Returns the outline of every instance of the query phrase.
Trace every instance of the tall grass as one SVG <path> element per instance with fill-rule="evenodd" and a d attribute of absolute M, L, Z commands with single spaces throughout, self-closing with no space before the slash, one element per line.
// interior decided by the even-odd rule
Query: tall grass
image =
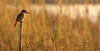
<path fill-rule="evenodd" d="M 46 0 L 41 1 L 43 0 L 36 1 L 38 0 L 34 1 L 37 2 L 34 4 L 41 4 L 42 8 L 41 12 L 40 14 L 36 14 L 34 10 L 30 9 L 28 6 L 32 5 L 32 1 L 26 0 L 16 0 L 12 1 L 14 6 L 10 9 L 8 9 L 9 2 L 7 1 L 9 0 L 3 0 L 1 1 L 0 2 L 2 6 L 1 8 L 0 6 L 0 51 L 18 51 L 18 46 L 19 48 L 18 44 L 19 38 L 18 40 L 19 34 L 18 35 L 19 31 L 19 22 L 15 28 L 14 26 L 15 20 L 18 14 L 22 9 L 26 9 L 27 11 L 31 13 L 31 15 L 27 15 L 27 16 L 24 21 L 23 24 L 22 42 L 22 51 L 99 51 L 100 49 L 100 22 L 99 20 L 97 24 L 93 24 L 92 21 L 91 23 L 87 17 L 88 12 L 87 11 L 86 15 L 84 19 L 82 19 L 77 15 L 78 18 L 76 20 L 72 20 L 71 17 L 70 13 L 67 17 L 62 15 L 62 0 L 55 0 L 57 1 L 56 3 L 60 9 L 57 10 L 60 10 L 60 13 L 57 15 L 50 14 L 50 13 L 46 11 L 45 7 L 46 3 L 45 2 Z M 86 4 L 88 8 L 88 5 L 89 3 L 85 0 L 84 3 L 85 4 Z M 71 0 L 72 4 L 74 5 L 75 0 Z M 66 6 L 68 6 L 68 0 L 64 0 L 66 1 Z M 88 10 L 87 8 L 86 10 Z"/>

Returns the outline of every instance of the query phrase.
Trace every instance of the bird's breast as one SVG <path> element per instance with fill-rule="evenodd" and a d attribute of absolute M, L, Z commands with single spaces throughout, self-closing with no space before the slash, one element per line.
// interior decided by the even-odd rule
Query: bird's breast
<path fill-rule="evenodd" d="M 26 17 L 26 14 L 24 14 L 24 17 Z"/>
<path fill-rule="evenodd" d="M 24 14 L 23 17 L 22 21 L 24 21 L 24 20 L 26 16 L 26 14 Z"/>

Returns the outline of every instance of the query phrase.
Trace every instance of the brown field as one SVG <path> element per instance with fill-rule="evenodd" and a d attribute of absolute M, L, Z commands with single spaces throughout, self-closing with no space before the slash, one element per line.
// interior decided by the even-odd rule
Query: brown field
<path fill-rule="evenodd" d="M 12 1 L 14 6 L 15 6 L 14 8 L 10 9 L 7 8 L 10 3 L 10 2 L 7 1 L 9 0 L 0 0 L 0 51 L 18 51 L 19 46 L 18 42 L 19 44 L 19 22 L 16 27 L 14 27 L 15 21 L 18 14 L 22 9 L 26 9 L 27 11 L 31 13 L 31 15 L 27 15 L 27 16 L 24 21 L 23 23 L 22 36 L 22 51 L 100 51 L 100 20 L 95 24 L 89 21 L 89 19 L 88 19 L 86 14 L 84 19 L 81 19 L 78 15 L 76 20 L 72 20 L 70 14 L 67 17 L 62 15 L 61 13 L 57 15 L 50 14 L 50 13 L 45 10 L 45 0 L 43 1 L 39 0 L 39 3 L 43 6 L 40 14 L 36 14 L 35 11 L 27 7 L 30 5 L 32 5 L 32 1 L 28 0 L 20 0 L 21 4 L 22 5 L 19 5 L 19 1 L 17 0 Z M 62 4 L 60 0 L 59 1 L 58 3 L 57 1 L 57 3 L 61 9 L 60 10 L 62 13 Z M 38 0 L 37 2 L 34 4 L 37 4 Z M 87 6 L 87 2 L 85 2 L 86 4 Z M 73 5 L 73 2 L 72 3 Z"/>

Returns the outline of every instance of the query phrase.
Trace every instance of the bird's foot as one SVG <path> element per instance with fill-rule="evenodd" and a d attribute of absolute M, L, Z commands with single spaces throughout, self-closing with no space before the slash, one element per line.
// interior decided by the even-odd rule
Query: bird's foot
<path fill-rule="evenodd" d="M 24 21 L 19 21 L 22 23 Z"/>

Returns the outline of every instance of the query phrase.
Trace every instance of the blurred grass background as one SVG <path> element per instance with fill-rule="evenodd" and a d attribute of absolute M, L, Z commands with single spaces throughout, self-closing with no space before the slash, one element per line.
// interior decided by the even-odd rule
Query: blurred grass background
<path fill-rule="evenodd" d="M 78 15 L 76 20 L 72 20 L 71 17 L 70 13 L 67 17 L 62 15 L 62 0 L 54 0 L 56 5 L 58 5 L 59 8 L 60 6 L 60 13 L 56 15 L 50 13 L 46 11 L 45 7 L 46 3 L 47 0 L 34 0 L 34 2 L 31 0 L 0 0 L 0 51 L 18 51 L 18 47 L 19 38 L 18 40 L 19 34 L 19 23 L 15 28 L 14 26 L 16 18 L 18 14 L 22 9 L 26 9 L 27 11 L 31 13 L 31 15 L 27 15 L 23 23 L 22 42 L 22 51 L 99 51 L 100 49 L 100 20 L 95 24 L 89 21 L 87 14 L 88 14 L 88 10 L 86 7 L 86 11 L 87 11 L 84 19 L 81 19 Z M 28 7 L 35 4 L 40 4 L 42 7 L 41 13 L 40 14 L 36 14 L 34 10 L 30 7 Z M 100 0 L 84 0 L 83 3 L 84 4 L 88 7 L 89 2 L 88 1 L 92 2 L 90 3 L 95 2 L 96 4 L 100 4 L 97 2 Z M 70 3 L 68 0 L 64 0 L 66 4 L 67 7 L 69 4 L 73 4 L 74 5 L 75 0 L 70 0 Z M 80 0 L 77 0 L 78 3 L 80 3 Z M 8 8 L 11 7 L 10 9 Z"/>

